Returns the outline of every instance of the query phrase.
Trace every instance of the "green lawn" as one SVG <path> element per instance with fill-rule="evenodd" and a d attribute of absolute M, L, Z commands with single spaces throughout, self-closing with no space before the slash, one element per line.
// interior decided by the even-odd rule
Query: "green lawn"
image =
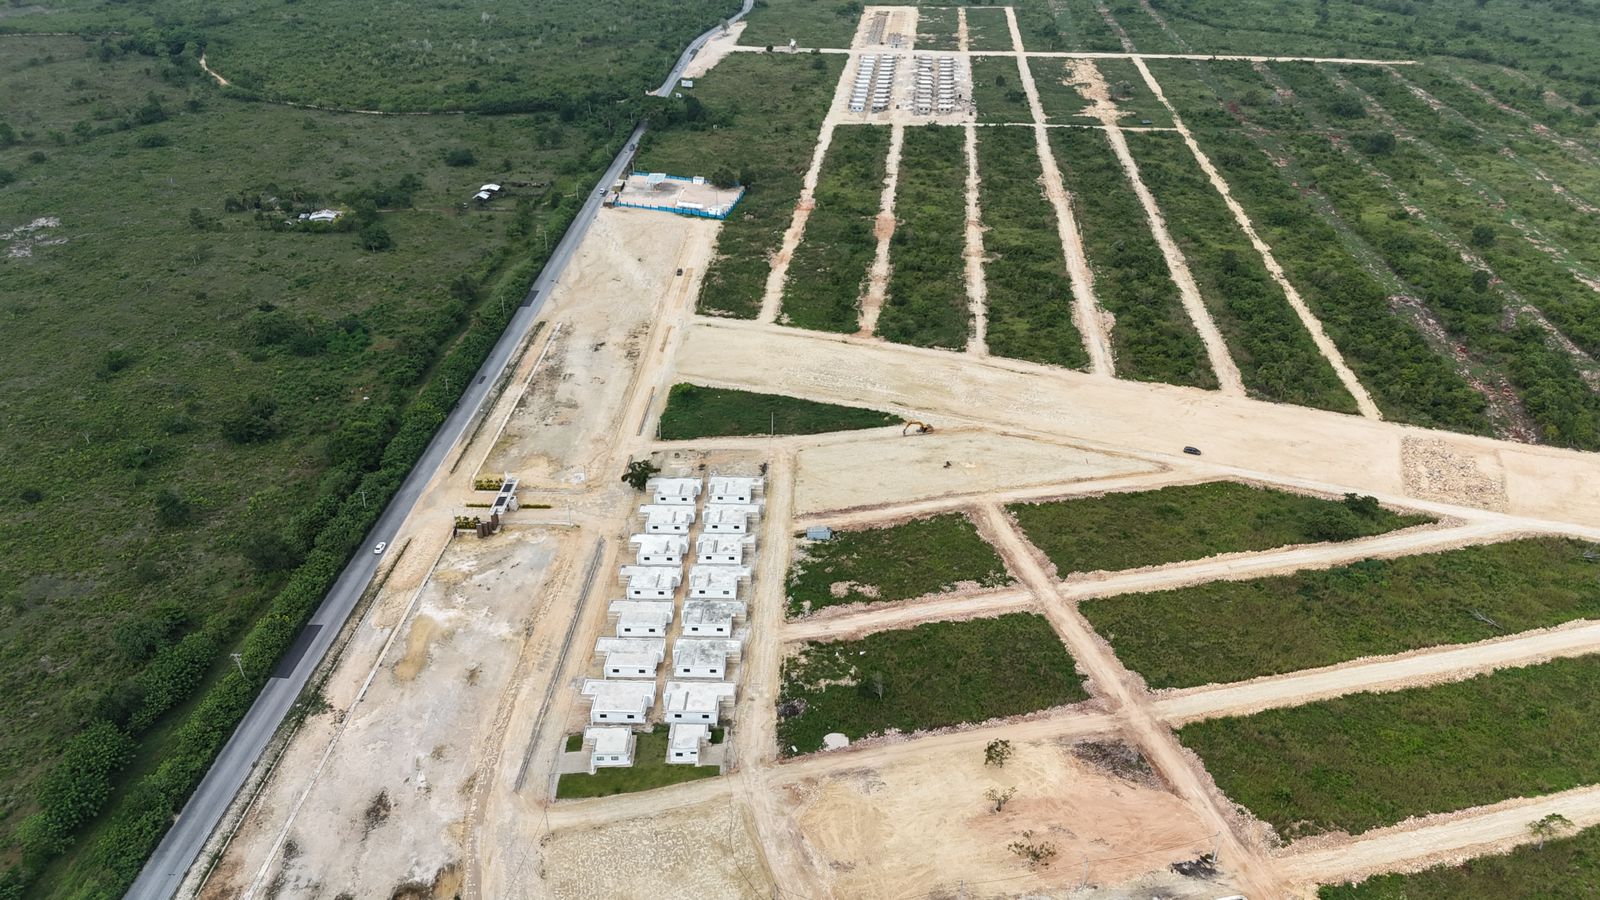
<path fill-rule="evenodd" d="M 893 730 L 908 732 L 1010 716 L 1085 700 L 1087 696 L 1069 655 L 1043 616 L 1023 612 L 988 619 L 930 623 L 906 630 L 881 632 L 856 641 L 809 643 L 784 663 L 777 736 L 782 754 L 806 753 L 821 749 L 824 735 L 838 731 L 855 740 Z"/>
<path fill-rule="evenodd" d="M 637 734 L 633 765 L 626 767 L 606 767 L 597 769 L 593 775 L 581 773 L 560 775 L 557 785 L 557 799 L 572 799 L 601 797 L 647 790 L 716 776 L 721 773 L 718 766 L 692 766 L 667 763 L 669 727 L 663 724 L 655 726 L 650 732 Z M 572 737 L 576 738 L 581 750 L 582 734 L 569 737 L 567 747 L 572 750 Z"/>
<path fill-rule="evenodd" d="M 688 440 L 697 438 L 778 434 L 810 434 L 881 427 L 900 424 L 903 420 L 893 415 L 860 408 L 823 403 L 791 397 L 678 383 L 672 388 L 659 425 L 660 438 L 666 440 Z"/>
<path fill-rule="evenodd" d="M 949 513 L 886 527 L 836 532 L 828 541 L 804 542 L 790 570 L 788 585 L 788 608 L 791 616 L 802 616 L 824 607 L 860 602 L 886 602 L 949 591 L 964 582 L 994 588 L 1012 581 L 996 551 L 978 533 L 972 522 L 963 513 Z"/>
<path fill-rule="evenodd" d="M 1462 863 L 1439 866 L 1416 873 L 1375 876 L 1355 885 L 1330 885 L 1320 888 L 1318 900 L 1460 900 L 1464 898 L 1495 898 L 1499 900 L 1589 900 L 1600 895 L 1600 828 L 1592 827 L 1572 835 L 1569 828 L 1558 833 L 1570 836 L 1551 838 L 1542 847 L 1537 843 L 1523 845 L 1505 854 L 1477 857 Z"/>
<path fill-rule="evenodd" d="M 1110 641 L 1122 662 L 1142 675 L 1153 689 L 1235 681 L 1441 644 L 1465 643 L 1584 618 L 1600 618 L 1600 592 L 1594 584 L 1600 567 L 1582 557 L 1586 544 L 1566 539 L 1540 538 L 1396 559 L 1370 559 L 1346 567 L 1247 581 L 1220 581 L 1158 593 L 1126 595 L 1084 602 L 1079 608 L 1095 628 Z"/>
<path fill-rule="evenodd" d="M 1244 717 L 1209 720 L 1185 726 L 1177 733 L 1184 744 L 1198 753 L 1222 790 L 1288 839 L 1337 829 L 1356 834 L 1418 815 L 1456 810 L 1522 796 L 1543 795 L 1600 781 L 1600 656 L 1590 656 L 1482 675 L 1467 681 L 1383 694 L 1362 694 Z"/>
<path fill-rule="evenodd" d="M 1060 575 L 1105 570 L 1118 570 L 1203 558 L 1222 553 L 1263 550 L 1293 544 L 1364 537 L 1432 521 L 1426 516 L 1395 514 L 1366 501 L 1335 501 L 1230 482 L 1214 482 L 1137 492 L 1107 494 L 1097 497 L 1008 506 L 1030 540 L 1052 560 Z"/>

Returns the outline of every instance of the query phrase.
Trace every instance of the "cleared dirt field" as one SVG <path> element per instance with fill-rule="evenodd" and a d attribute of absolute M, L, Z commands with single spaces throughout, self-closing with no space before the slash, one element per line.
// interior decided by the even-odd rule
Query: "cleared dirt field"
<path fill-rule="evenodd" d="M 727 802 L 714 802 L 596 826 L 554 831 L 544 849 L 543 868 L 548 896 L 565 900 L 585 900 L 602 897 L 636 900 L 701 900 L 705 898 L 768 898 L 770 894 L 756 848 L 741 810 Z"/>

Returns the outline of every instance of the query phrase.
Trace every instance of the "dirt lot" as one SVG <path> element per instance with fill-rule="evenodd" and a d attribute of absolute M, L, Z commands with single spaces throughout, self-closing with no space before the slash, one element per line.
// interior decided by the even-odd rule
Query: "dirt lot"
<path fill-rule="evenodd" d="M 624 900 L 719 900 L 723 898 L 766 898 L 771 895 L 744 817 L 738 809 L 725 802 L 686 807 L 647 817 L 628 819 L 597 826 L 556 831 L 544 849 L 543 884 L 550 897 L 580 900 L 602 897 Z"/>
<path fill-rule="evenodd" d="M 787 801 L 798 822 L 815 869 L 824 873 L 830 896 L 954 895 L 962 884 L 990 885 L 986 890 L 1012 894 L 1073 887 L 1083 884 L 1086 859 L 1089 883 L 1112 886 L 1210 849 L 1210 834 L 1193 812 L 1152 778 L 1126 779 L 1078 758 L 1060 741 L 1016 744 L 1014 757 L 1001 768 L 985 766 L 981 750 L 902 755 L 889 764 L 843 771 L 787 786 Z M 1055 864 L 1032 869 L 1007 846 L 1027 831 L 1058 850 Z M 986 791 L 1017 789 L 1001 813 L 995 813 Z M 961 848 L 960 852 L 930 852 L 934 847 Z"/>

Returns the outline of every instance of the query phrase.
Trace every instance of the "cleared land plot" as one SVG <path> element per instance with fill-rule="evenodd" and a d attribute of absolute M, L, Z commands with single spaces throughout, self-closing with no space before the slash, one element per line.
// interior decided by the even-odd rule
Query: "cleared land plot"
<path fill-rule="evenodd" d="M 1066 188 L 1071 194 L 1083 236 L 1085 253 L 1096 276 L 1096 299 L 1115 317 L 1111 334 L 1116 372 L 1120 377 L 1210 388 L 1217 385 L 1202 344 L 1184 307 L 1143 209 L 1103 132 L 1083 129 L 1053 129 L 1050 136 Z"/>
<path fill-rule="evenodd" d="M 947 50 L 951 51 L 959 49 L 958 26 L 959 11 L 954 7 L 925 7 L 918 10 L 917 31 L 914 46 L 916 50 Z"/>
<path fill-rule="evenodd" d="M 969 50 L 980 51 L 1011 50 L 1013 46 L 1006 14 L 1004 8 L 968 6 L 966 12 Z"/>
<path fill-rule="evenodd" d="M 557 786 L 557 799 L 601 797 L 646 790 L 720 775 L 720 767 L 667 764 L 669 728 L 666 724 L 658 724 L 650 731 L 637 734 L 633 766 L 599 768 L 592 774 L 580 773 L 560 775 Z M 568 750 L 573 749 L 569 737 Z"/>
<path fill-rule="evenodd" d="M 1012 581 L 996 551 L 979 534 L 970 519 L 962 513 L 950 513 L 887 527 L 837 532 L 827 541 L 803 541 L 789 574 L 788 599 L 790 616 L 802 616 L 823 607 L 860 602 L 887 602 L 954 590 L 1002 586 Z"/>
<path fill-rule="evenodd" d="M 898 220 L 889 252 L 892 269 L 887 296 L 877 324 L 877 333 L 888 340 L 920 346 L 959 349 L 966 345 L 971 323 L 965 280 L 965 136 L 962 128 L 933 126 L 905 129 L 896 191 L 895 210 Z"/>
<path fill-rule="evenodd" d="M 716 255 L 703 278 L 697 309 L 700 313 L 754 319 L 759 313 L 771 265 L 769 256 L 777 251 L 790 224 L 823 117 L 844 65 L 844 57 L 827 55 L 809 57 L 740 53 L 731 55 L 700 80 L 673 120 L 653 124 L 642 141 L 637 167 L 642 170 L 732 177 L 746 186 L 746 192 L 719 231 Z"/>
<path fill-rule="evenodd" d="M 1471 268 L 1426 233 L 1391 200 L 1380 183 L 1362 172 L 1320 134 L 1290 104 L 1282 101 L 1246 62 L 1155 61 L 1152 69 L 1170 89 L 1167 94 L 1187 120 L 1198 121 L 1197 138 L 1208 154 L 1225 166 L 1232 190 L 1364 385 L 1368 387 L 1387 419 L 1477 433 L 1486 432 L 1485 401 L 1426 340 L 1390 299 L 1390 293 L 1368 270 L 1298 181 L 1306 176 L 1333 201 L 1351 229 L 1399 273 L 1411 274 L 1417 267 L 1408 264 L 1412 257 L 1434 246 L 1448 257 L 1458 276 L 1444 291 L 1442 319 L 1453 326 L 1463 324 L 1453 310 L 1474 311 L 1489 308 L 1484 326 L 1498 329 L 1499 303 L 1491 293 L 1472 289 Z M 1230 117 L 1217 121 L 1224 107 L 1249 122 L 1287 131 L 1247 136 Z M 1351 194 L 1375 201 L 1372 216 Z M 1288 172 L 1274 160 L 1311 167 Z"/>
<path fill-rule="evenodd" d="M 1260 257 L 1179 136 L 1169 133 L 1128 133 L 1127 140 L 1147 186 L 1151 190 L 1221 332 L 1250 394 L 1261 399 L 1299 404 L 1344 412 L 1356 412 L 1356 405 L 1287 302 L 1282 289 L 1268 274 Z"/>
<path fill-rule="evenodd" d="M 673 386 L 659 423 L 659 437 L 664 440 L 688 440 L 701 438 L 777 434 L 809 434 L 880 427 L 902 422 L 898 416 L 866 409 L 818 402 L 791 397 L 679 383 Z"/>
<path fill-rule="evenodd" d="M 901 631 L 882 632 L 857 641 L 807 644 L 784 662 L 778 726 L 779 746 L 785 755 L 821 750 L 823 735 L 837 731 L 855 740 L 893 730 L 910 732 L 1021 714 L 1087 699 L 1070 656 L 1043 616 L 1021 613 L 987 619 L 931 623 Z"/>
<path fill-rule="evenodd" d="M 1491 897 L 1497 900 L 1586 900 L 1600 895 L 1600 828 L 1592 827 L 1573 836 L 1520 846 L 1506 854 L 1475 858 L 1465 863 L 1445 865 L 1410 874 L 1395 874 L 1372 877 L 1356 885 L 1331 885 L 1320 888 L 1318 900 L 1455 900 L 1472 897 Z"/>
<path fill-rule="evenodd" d="M 1054 213 L 1041 185 L 1042 172 L 1032 128 L 982 128 L 977 131 L 982 219 L 986 227 L 987 344 L 992 354 L 1079 369 L 1089 362 L 1080 334 L 1072 319 L 1073 298 Z"/>
<path fill-rule="evenodd" d="M 972 89 L 977 121 L 984 124 L 1031 123 L 1033 119 L 1020 78 L 1016 59 L 1009 57 L 971 57 Z"/>
<path fill-rule="evenodd" d="M 1256 551 L 1301 543 L 1348 540 L 1429 522 L 1429 516 L 1392 514 L 1368 498 L 1334 501 L 1231 482 L 1215 482 L 1036 504 L 1015 504 L 1007 507 L 1031 541 L 1051 560 L 1062 578 L 1073 573 L 1120 570 L 1202 558 L 1224 553 Z"/>
<path fill-rule="evenodd" d="M 885 177 L 890 128 L 856 125 L 835 128 L 814 192 L 815 206 L 808 219 L 802 241 L 795 253 L 787 275 L 782 306 L 782 321 L 793 326 L 836 332 L 853 332 L 857 328 L 860 295 L 876 249 L 875 227 Z"/>
<path fill-rule="evenodd" d="M 1522 796 L 1546 794 L 1600 781 L 1600 665 L 1600 655 L 1490 673 L 1465 681 L 1392 693 L 1358 695 L 1244 717 L 1210 720 L 1185 726 L 1177 733 L 1184 744 L 1199 754 L 1220 788 L 1288 839 L 1333 830 L 1355 833 L 1400 822 L 1411 816 L 1456 810 Z"/>
<path fill-rule="evenodd" d="M 1095 628 L 1111 642 L 1121 660 L 1157 689 L 1236 681 L 1443 644 L 1466 643 L 1600 615 L 1600 592 L 1595 588 L 1596 564 L 1583 558 L 1584 543 L 1550 537 L 1395 559 L 1370 559 L 1345 567 L 1249 581 L 1222 581 L 1158 593 L 1126 595 L 1085 602 L 1079 608 Z"/>

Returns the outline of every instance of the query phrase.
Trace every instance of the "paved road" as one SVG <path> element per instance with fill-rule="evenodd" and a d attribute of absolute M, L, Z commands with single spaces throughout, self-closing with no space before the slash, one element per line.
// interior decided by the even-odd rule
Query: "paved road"
<path fill-rule="evenodd" d="M 165 900 L 174 896 L 185 875 L 315 669 L 328 650 L 375 573 L 381 557 L 370 550 L 379 541 L 392 542 L 421 493 L 476 416 L 537 317 L 546 297 L 583 239 L 600 206 L 601 192 L 625 172 L 646 124 L 639 123 L 566 232 L 474 380 L 458 401 L 351 561 L 347 565 L 306 627 L 312 630 L 309 646 L 287 676 L 271 678 L 127 893 L 128 900 Z"/>
<path fill-rule="evenodd" d="M 683 71 L 696 53 L 702 48 L 707 41 L 722 31 L 721 22 L 695 39 L 690 43 L 660 87 L 649 94 L 663 98 L 670 96 Z M 729 25 L 742 19 L 753 8 L 753 0 L 744 0 L 742 10 L 726 20 Z"/>

